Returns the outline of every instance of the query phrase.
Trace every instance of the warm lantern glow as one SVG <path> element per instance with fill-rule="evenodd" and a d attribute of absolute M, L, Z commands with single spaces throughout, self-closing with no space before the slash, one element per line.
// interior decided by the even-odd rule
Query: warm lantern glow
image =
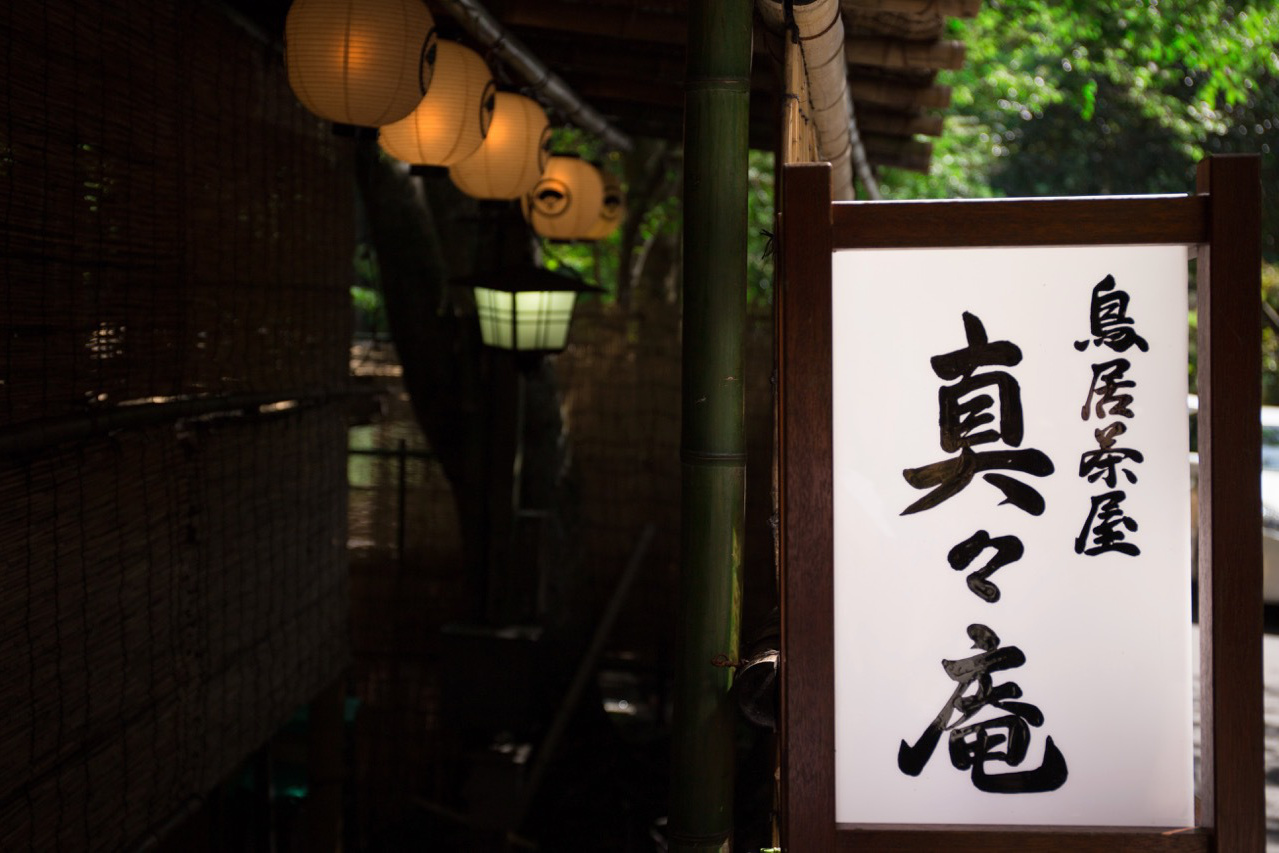
<path fill-rule="evenodd" d="M 427 94 L 409 116 L 379 129 L 379 140 L 383 149 L 393 156 L 414 165 L 449 166 L 467 157 L 480 146 L 489 127 L 494 107 L 494 85 L 489 71 L 482 58 L 475 51 L 454 42 L 440 40 L 437 45 L 432 81 Z"/>
<path fill-rule="evenodd" d="M 626 215 L 625 194 L 620 179 L 616 176 L 601 169 L 604 185 L 603 199 L 598 218 L 585 236 L 587 240 L 597 240 L 606 238 L 615 231 Z"/>
<path fill-rule="evenodd" d="M 540 236 L 562 240 L 585 239 L 596 223 L 603 205 L 604 185 L 600 171 L 588 162 L 576 156 L 557 155 L 550 158 L 538 183 L 520 202 L 526 220 Z"/>
<path fill-rule="evenodd" d="M 450 167 L 450 177 L 456 186 L 470 196 L 482 199 L 516 199 L 528 192 L 537 182 L 546 163 L 550 134 L 547 117 L 539 104 L 532 99 L 512 93 L 497 92 L 491 122 L 485 140 L 473 154 Z"/>
<path fill-rule="evenodd" d="M 431 81 L 435 49 L 434 21 L 422 0 L 294 0 L 287 17 L 285 28 L 286 62 L 290 86 L 302 104 L 315 114 L 335 123 L 372 127 L 398 121 L 414 110 L 425 94 Z"/>

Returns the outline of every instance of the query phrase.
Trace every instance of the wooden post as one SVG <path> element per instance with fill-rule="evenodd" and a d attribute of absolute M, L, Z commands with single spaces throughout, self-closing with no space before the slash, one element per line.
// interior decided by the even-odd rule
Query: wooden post
<path fill-rule="evenodd" d="M 1218 853 L 1263 850 L 1265 841 L 1263 742 L 1262 611 L 1260 511 L 1260 167 L 1257 155 L 1213 157 L 1198 164 L 1197 192 L 1209 194 L 1209 242 L 1200 247 L 1197 262 L 1200 492 L 1199 497 L 1199 608 L 1200 612 L 1202 700 L 1201 824 L 1214 829 Z M 1248 697 L 1247 701 L 1220 701 L 1222 697 Z"/>
<path fill-rule="evenodd" d="M 729 695 L 733 669 L 712 665 L 714 658 L 737 659 L 745 496 L 745 447 L 743 353 L 746 299 L 748 124 L 753 3 L 748 0 L 696 0 L 689 5 L 685 123 L 684 288 L 682 403 L 682 515 L 679 623 L 681 634 L 676 670 L 670 823 L 671 850 L 704 853 L 727 849 L 732 828 L 735 711 Z"/>
<path fill-rule="evenodd" d="M 831 170 L 828 164 L 804 164 L 785 167 L 780 210 L 780 288 L 777 321 L 780 478 L 779 503 L 782 518 L 795 520 L 780 527 L 782 640 L 781 670 L 782 802 L 783 834 L 787 851 L 826 851 L 835 849 L 834 752 L 834 631 L 829 609 L 833 594 L 833 510 L 831 500 L 832 400 L 830 287 L 831 283 Z M 803 717 L 806 737 L 793 738 L 794 720 Z"/>

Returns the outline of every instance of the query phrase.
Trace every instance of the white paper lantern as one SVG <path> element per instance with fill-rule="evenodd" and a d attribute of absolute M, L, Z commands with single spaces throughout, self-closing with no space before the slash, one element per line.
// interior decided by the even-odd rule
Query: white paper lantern
<path fill-rule="evenodd" d="M 598 218 L 585 236 L 585 239 L 594 240 L 604 239 L 614 232 L 626 216 L 625 192 L 619 177 L 600 169 L 604 184 L 603 199 Z"/>
<path fill-rule="evenodd" d="M 295 0 L 287 15 L 285 30 L 286 61 L 289 83 L 298 99 L 313 113 L 332 122 L 367 127 L 379 126 L 400 120 L 412 112 L 429 89 L 435 48 L 434 20 L 422 0 Z"/>
<path fill-rule="evenodd" d="M 379 141 L 383 149 L 396 158 L 414 165 L 449 166 L 469 156 L 480 146 L 489 127 L 495 103 L 495 89 L 490 72 L 480 55 L 461 44 L 440 39 L 437 44 L 432 81 L 426 95 L 410 115 L 402 120 L 380 127 Z"/>
<path fill-rule="evenodd" d="M 561 240 L 585 239 L 597 222 L 603 205 L 604 185 L 600 172 L 593 165 L 577 156 L 567 155 L 555 155 L 550 158 L 539 181 L 521 201 L 521 208 L 526 219 L 536 233 L 544 237 Z"/>
<path fill-rule="evenodd" d="M 524 195 L 537 183 L 549 154 L 550 127 L 545 112 L 535 100 L 512 93 L 498 92 L 495 96 L 491 122 L 485 140 L 472 155 L 449 167 L 450 177 L 456 186 L 470 196 L 482 199 L 515 199 Z"/>

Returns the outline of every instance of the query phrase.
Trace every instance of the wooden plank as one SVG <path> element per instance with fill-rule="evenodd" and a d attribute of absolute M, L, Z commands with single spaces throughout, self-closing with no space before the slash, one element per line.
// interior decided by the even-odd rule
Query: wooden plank
<path fill-rule="evenodd" d="M 877 825 L 860 826 L 840 825 L 837 838 L 837 850 L 848 853 L 928 853 L 943 850 L 950 853 L 1207 853 L 1213 848 L 1211 832 L 1197 829 L 1051 827 L 1003 828 L 944 826 L 929 827 Z"/>
<path fill-rule="evenodd" d="M 792 851 L 830 851 L 835 847 L 834 760 L 834 683 L 833 576 L 831 308 L 831 170 L 829 164 L 797 164 L 784 166 L 779 224 L 781 260 L 780 295 L 777 324 L 780 479 L 779 483 L 782 628 L 781 670 L 782 678 L 781 729 L 783 739 L 782 802 L 785 848 Z"/>
<path fill-rule="evenodd" d="M 908 111 L 894 111 L 868 107 L 856 110 L 855 117 L 859 130 L 869 133 L 903 136 L 910 136 L 916 134 L 939 137 L 943 134 L 943 116 L 924 114 Z"/>
<path fill-rule="evenodd" d="M 1209 196 L 1210 245 L 1201 248 L 1198 256 L 1199 414 L 1199 591 L 1202 685 L 1201 821 L 1218 832 L 1218 851 L 1260 851 L 1265 843 L 1261 634 L 1262 629 L 1260 498 L 1260 185 L 1258 156 L 1213 157 L 1198 164 L 1197 190 Z"/>
<path fill-rule="evenodd" d="M 833 212 L 833 245 L 838 248 L 898 248 L 921 247 L 1117 244 L 1196 244 L 1207 236 L 1207 199 L 1202 196 L 1119 197 L 836 203 Z"/>
<path fill-rule="evenodd" d="M 856 102 L 862 102 L 902 109 L 938 108 L 943 109 L 949 107 L 951 99 L 951 90 L 950 86 L 932 85 L 922 86 L 886 80 L 864 79 L 855 74 L 849 79 L 849 91 Z"/>
<path fill-rule="evenodd" d="M 597 105 L 618 101 L 666 108 L 675 112 L 682 118 L 684 95 L 683 83 L 672 83 L 651 79 L 647 81 L 592 74 L 580 74 L 575 76 L 573 85 L 576 91 Z M 776 100 L 776 93 L 751 91 L 750 96 L 750 111 L 757 114 L 771 114 Z"/>
<path fill-rule="evenodd" d="M 968 18 L 974 17 L 981 9 L 981 0 L 840 0 L 841 8 L 865 12 L 887 12 L 922 15 L 927 14 L 939 14 L 944 16 Z"/>
<path fill-rule="evenodd" d="M 847 62 L 857 64 L 889 69 L 958 69 L 962 67 L 965 59 L 965 48 L 962 42 L 950 40 L 922 42 L 883 37 L 852 37 L 845 40 L 845 55 Z"/>
<path fill-rule="evenodd" d="M 499 2 L 492 5 L 493 12 L 507 27 L 539 29 L 624 40 L 636 43 L 654 43 L 666 45 L 682 45 L 686 43 L 688 25 L 687 14 L 638 13 L 634 10 L 583 3 L 572 3 L 559 0 L 540 0 L 536 3 L 518 2 Z"/>
<path fill-rule="evenodd" d="M 874 166 L 894 168 L 928 174 L 931 164 L 931 151 L 907 150 L 896 151 L 868 152 L 867 157 L 869 163 Z"/>
<path fill-rule="evenodd" d="M 913 170 L 926 173 L 930 165 L 932 153 L 932 143 L 903 137 L 869 133 L 862 133 L 861 139 L 870 162 L 876 165 Z"/>

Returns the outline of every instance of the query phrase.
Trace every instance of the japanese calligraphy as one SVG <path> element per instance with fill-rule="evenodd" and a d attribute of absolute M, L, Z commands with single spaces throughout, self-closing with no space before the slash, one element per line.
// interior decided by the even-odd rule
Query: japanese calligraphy
<path fill-rule="evenodd" d="M 908 515 L 937 506 L 967 487 L 977 473 L 1004 494 L 1004 500 L 1034 517 L 1042 515 L 1046 504 L 1037 489 L 1003 471 L 1044 478 L 1055 470 L 1048 456 L 1037 449 L 1019 449 L 1025 437 L 1020 386 L 1008 369 L 1021 363 L 1022 351 L 1009 340 L 991 342 L 979 317 L 966 311 L 962 315 L 967 342 L 965 347 L 929 359 L 934 373 L 947 384 L 938 390 L 940 441 L 942 451 L 959 455 L 902 473 L 907 482 L 916 489 L 933 489 L 902 512 Z M 973 785 L 982 792 L 1007 794 L 1047 792 L 1059 788 L 1067 778 L 1066 760 L 1050 736 L 1045 740 L 1043 762 L 1038 768 L 996 772 L 987 769 L 993 764 L 1019 768 L 1027 757 L 1032 727 L 1043 726 L 1044 716 L 1036 706 L 1020 701 L 1021 689 L 1014 681 L 995 684 L 991 673 L 1020 667 L 1026 659 L 1017 646 L 1001 648 L 997 634 L 984 624 L 971 624 L 967 632 L 979 654 L 962 660 L 943 660 L 942 667 L 955 684 L 950 699 L 913 745 L 902 741 L 898 754 L 898 767 L 905 775 L 920 775 L 944 733 L 948 733 L 950 761 L 957 770 L 970 771 Z M 982 528 L 951 548 L 946 558 L 953 571 L 967 571 L 985 555 L 985 562 L 966 576 L 967 589 L 987 604 L 997 604 L 1003 593 L 990 578 L 995 572 L 1022 559 L 1026 548 L 1016 535 L 993 536 Z M 989 444 L 1001 444 L 1010 449 L 974 450 Z"/>
<path fill-rule="evenodd" d="M 1130 297 L 1126 292 L 1117 289 L 1112 275 L 1108 275 L 1094 287 L 1091 300 L 1090 325 L 1093 346 L 1106 346 L 1117 352 L 1124 352 L 1134 345 L 1142 352 L 1147 352 L 1149 347 L 1146 340 L 1136 333 L 1133 320 L 1126 315 Z M 1081 340 L 1073 344 L 1078 351 L 1085 351 L 1091 341 Z"/>
<path fill-rule="evenodd" d="M 1121 490 L 1115 490 L 1091 497 L 1091 507 L 1083 528 L 1075 541 L 1075 552 L 1092 557 L 1110 550 L 1132 556 L 1138 555 L 1141 551 L 1135 544 L 1125 541 L 1125 531 L 1134 532 L 1138 529 L 1138 523 L 1125 515 L 1122 504 L 1127 495 Z"/>
<path fill-rule="evenodd" d="M 1011 536 L 991 537 L 987 531 L 979 530 L 970 537 L 952 548 L 948 555 L 948 562 L 955 571 L 964 571 L 986 548 L 997 551 L 981 569 L 970 574 L 966 579 L 969 589 L 982 600 L 993 603 L 999 600 L 1001 593 L 997 586 L 988 579 L 995 571 L 1020 559 L 1025 551 L 1021 539 Z"/>
<path fill-rule="evenodd" d="M 1042 515 L 1045 507 L 1042 495 L 1029 484 L 998 471 L 1011 471 L 1041 478 L 1054 472 L 1052 461 L 1037 449 L 973 450 L 978 446 L 997 443 L 1018 449 L 1023 441 L 1024 427 L 1019 384 L 1010 373 L 1000 370 L 977 371 L 981 368 L 1016 366 L 1023 359 L 1020 348 L 1008 341 L 989 342 L 982 320 L 967 311 L 961 314 L 968 343 L 964 348 L 931 358 L 931 365 L 938 378 L 954 383 L 939 388 L 940 447 L 949 454 L 958 451 L 958 456 L 903 471 L 903 478 L 914 488 L 932 490 L 902 511 L 903 516 L 936 507 L 966 488 L 978 473 L 986 472 L 982 478 L 1003 493 L 1004 501 L 1032 515 Z M 998 415 L 991 413 L 998 401 Z"/>
<path fill-rule="evenodd" d="M 1091 505 L 1084 523 L 1074 543 L 1074 552 L 1088 557 L 1110 552 L 1137 557 L 1141 549 L 1128 537 L 1140 527 L 1124 510 L 1125 491 L 1117 488 L 1123 478 L 1129 486 L 1138 482 L 1136 468 L 1144 459 L 1142 452 L 1131 447 L 1117 447 L 1118 438 L 1128 431 L 1124 421 L 1115 420 L 1093 431 L 1098 447 L 1081 453 L 1078 475 L 1090 483 L 1102 483 L 1110 490 L 1091 497 Z M 1134 320 L 1128 314 L 1130 296 L 1118 288 L 1112 275 L 1107 275 L 1092 291 L 1089 324 L 1092 338 L 1074 342 L 1075 349 L 1084 352 L 1091 345 L 1122 353 L 1134 347 L 1142 353 L 1150 351 L 1148 342 L 1137 333 Z M 1081 410 L 1081 420 L 1116 418 L 1133 419 L 1136 382 L 1127 376 L 1133 365 L 1126 357 L 1093 363 L 1087 395 Z"/>
<path fill-rule="evenodd" d="M 1021 766 L 1027 756 L 1032 727 L 1041 727 L 1045 719 L 1037 706 L 1018 700 L 1023 696 L 1020 686 L 1010 680 L 996 685 L 991 674 L 1020 667 L 1026 662 L 1023 652 L 1015 646 L 1000 647 L 1000 638 L 987 626 L 973 623 L 966 630 L 979 654 L 959 660 L 942 660 L 942 667 L 955 685 L 948 701 L 913 745 L 901 740 L 898 753 L 898 768 L 905 774 L 918 777 L 930 759 L 944 732 L 948 734 L 949 760 L 956 769 L 970 771 L 974 787 L 984 792 L 1009 794 L 1049 792 L 1063 786 L 1068 776 L 1067 762 L 1050 735 L 1045 738 L 1043 759 L 1038 767 L 1008 772 L 991 772 L 987 765 Z"/>

